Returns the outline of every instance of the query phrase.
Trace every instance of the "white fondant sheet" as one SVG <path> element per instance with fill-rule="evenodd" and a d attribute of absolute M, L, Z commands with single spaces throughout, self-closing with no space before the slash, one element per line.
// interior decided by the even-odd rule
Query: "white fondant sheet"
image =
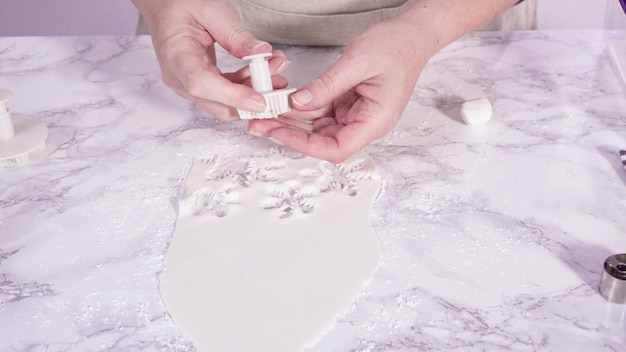
<path fill-rule="evenodd" d="M 347 310 L 378 265 L 380 254 L 379 246 L 369 220 L 371 205 L 381 186 L 371 159 L 362 154 L 339 166 L 308 157 L 292 156 L 273 150 L 265 156 L 223 159 L 217 157 L 194 164 L 186 184 L 175 234 L 167 254 L 165 271 L 160 277 L 162 296 L 170 315 L 200 351 L 300 351 L 317 340 L 339 315 Z"/>
<path fill-rule="evenodd" d="M 393 351 L 398 352 L 475 350 L 622 351 L 626 343 L 626 306 L 607 303 L 596 290 L 606 257 L 626 251 L 626 174 L 617 151 L 626 146 L 626 100 L 607 54 L 601 30 L 478 32 L 449 45 L 428 62 L 403 117 L 394 131 L 367 147 L 385 187 L 373 206 L 371 220 L 382 250 L 381 264 L 350 309 L 307 352 Z M 245 122 L 221 123 L 163 85 L 150 37 L 102 37 L 0 37 L 0 85 L 15 93 L 10 105 L 13 116 L 31 116 L 49 126 L 48 157 L 37 165 L 0 171 L 0 351 L 145 351 L 190 352 L 197 351 L 168 314 L 160 297 L 158 273 L 162 272 L 178 216 L 174 208 L 193 161 L 235 151 L 243 155 L 272 146 L 268 141 L 245 134 Z M 341 48 L 288 47 L 280 47 L 292 63 L 285 73 L 292 87 L 301 87 L 321 73 L 341 55 Z M 492 102 L 494 118 L 480 129 L 465 125 L 458 114 L 461 102 L 483 96 Z M 218 49 L 218 60 L 226 73 L 240 68 L 243 62 Z M 239 208 L 232 203 L 229 214 L 235 215 Z"/>

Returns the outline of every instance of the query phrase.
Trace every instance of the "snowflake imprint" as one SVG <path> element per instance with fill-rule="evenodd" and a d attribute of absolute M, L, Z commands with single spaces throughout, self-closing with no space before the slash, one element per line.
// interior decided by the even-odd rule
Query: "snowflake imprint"
<path fill-rule="evenodd" d="M 358 186 L 358 182 L 364 180 L 372 180 L 374 176 L 371 172 L 362 170 L 366 160 L 360 159 L 356 159 L 356 160 L 342 164 L 336 165 L 329 163 L 324 163 L 321 167 L 322 173 L 318 180 L 321 192 L 325 193 L 335 190 L 341 190 L 349 196 L 356 196 L 359 190 Z"/>
<path fill-rule="evenodd" d="M 200 215 L 210 213 L 218 217 L 224 217 L 228 214 L 231 204 L 238 204 L 238 193 L 234 190 L 238 187 L 234 184 L 228 184 L 216 190 L 206 187 L 200 188 L 194 191 L 190 196 L 191 204 L 191 209 L 194 215 Z"/>
<path fill-rule="evenodd" d="M 375 175 L 367 166 L 366 159 L 361 158 L 348 161 L 338 165 L 307 157 L 301 154 L 289 152 L 281 148 L 272 148 L 266 154 L 245 156 L 223 160 L 218 154 L 200 161 L 200 174 L 204 184 L 199 184 L 190 196 L 191 210 L 194 215 L 212 214 L 218 217 L 225 217 L 233 205 L 242 206 L 238 199 L 241 194 L 259 183 L 270 184 L 266 192 L 268 197 L 261 201 L 261 209 L 278 210 L 279 218 L 287 218 L 298 212 L 305 214 L 313 212 L 316 204 L 315 198 L 337 191 L 353 197 L 359 193 L 359 182 L 374 179 Z"/>
<path fill-rule="evenodd" d="M 303 187 L 298 181 L 291 181 L 281 185 L 277 185 L 270 190 L 271 197 L 263 202 L 263 209 L 278 209 L 280 218 L 286 218 L 292 216 L 296 210 L 299 210 L 305 214 L 313 212 L 315 205 L 315 198 L 319 196 L 319 189 L 315 187 Z"/>

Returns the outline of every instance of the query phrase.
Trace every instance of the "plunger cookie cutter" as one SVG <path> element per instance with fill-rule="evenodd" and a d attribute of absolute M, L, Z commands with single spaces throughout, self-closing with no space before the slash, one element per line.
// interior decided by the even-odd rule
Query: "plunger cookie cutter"
<path fill-rule="evenodd" d="M 25 117 L 19 118 L 13 123 L 10 111 L 7 106 L 7 102 L 11 99 L 12 93 L 8 90 L 0 88 L 0 167 L 5 167 L 20 166 L 37 161 L 43 157 L 46 152 L 46 148 L 45 143 L 48 136 L 48 130 L 45 124 L 33 118 Z"/>
<path fill-rule="evenodd" d="M 271 53 L 262 53 L 264 54 L 251 55 L 242 58 L 248 60 L 251 75 L 252 87 L 254 90 L 262 94 L 266 102 L 266 107 L 264 112 L 254 112 L 238 109 L 238 113 L 241 119 L 263 119 L 274 118 L 291 110 L 289 106 L 289 95 L 297 90 L 295 89 L 287 89 L 273 90 L 272 81 L 268 62 L 265 58 L 271 56 Z"/>

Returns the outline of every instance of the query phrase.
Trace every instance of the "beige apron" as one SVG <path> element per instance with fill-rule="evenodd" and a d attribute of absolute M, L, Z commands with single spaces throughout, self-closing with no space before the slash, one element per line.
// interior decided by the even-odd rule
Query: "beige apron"
<path fill-rule="evenodd" d="M 403 10 L 407 0 L 246 0 L 227 0 L 234 14 L 246 28 L 258 38 L 267 41 L 277 43 L 308 45 L 344 45 L 371 25 L 385 20 L 394 16 Z M 480 29 L 487 30 L 505 30 L 536 29 L 536 16 L 537 0 L 526 0 L 485 25 Z"/>
<path fill-rule="evenodd" d="M 243 26 L 259 39 L 276 43 L 310 45 L 344 45 L 371 25 L 385 20 L 398 14 L 402 9 L 407 0 L 345 0 L 341 1 L 333 0 L 228 0 L 230 7 Z"/>
<path fill-rule="evenodd" d="M 394 16 L 403 10 L 407 0 L 227 0 L 234 14 L 248 30 L 260 39 L 275 43 L 280 43 L 300 45 L 344 45 L 371 25 L 385 20 Z M 481 28 L 485 30 L 504 30 L 537 29 L 536 18 L 537 0 L 526 0 L 519 5 L 515 6 Z M 137 29 L 137 34 L 148 34 L 149 30 L 141 15 Z"/>

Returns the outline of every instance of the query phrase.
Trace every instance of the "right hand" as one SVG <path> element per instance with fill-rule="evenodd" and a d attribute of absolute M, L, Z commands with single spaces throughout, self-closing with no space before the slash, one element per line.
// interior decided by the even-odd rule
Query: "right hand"
<path fill-rule="evenodd" d="M 201 108 L 223 121 L 238 119 L 236 108 L 261 113 L 265 108 L 265 101 L 262 95 L 250 88 L 250 73 L 248 67 L 229 73 L 222 73 L 216 65 L 215 43 L 219 45 L 236 57 L 241 58 L 248 55 L 271 52 L 272 48 L 269 43 L 258 40 L 238 23 L 224 0 L 131 0 L 143 15 L 150 28 L 156 55 L 162 72 L 164 83 L 180 95 L 192 101 Z M 274 88 L 283 88 L 287 86 L 287 80 L 279 74 L 290 64 L 281 51 L 273 51 L 269 63 Z"/>

